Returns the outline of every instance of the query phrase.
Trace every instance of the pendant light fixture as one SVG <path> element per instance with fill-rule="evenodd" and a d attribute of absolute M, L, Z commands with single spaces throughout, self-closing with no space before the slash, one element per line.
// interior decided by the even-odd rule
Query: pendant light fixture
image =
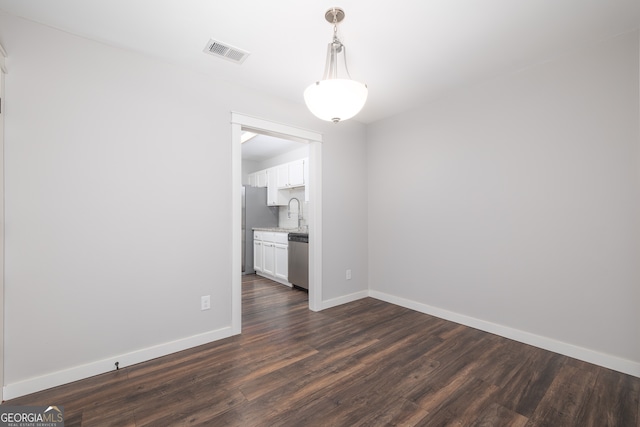
<path fill-rule="evenodd" d="M 307 106 L 312 113 L 320 119 L 336 123 L 353 117 L 361 110 L 367 100 L 368 90 L 366 85 L 351 79 L 348 71 L 346 59 L 346 48 L 339 39 L 337 33 L 337 24 L 344 19 L 345 14 L 342 9 L 335 7 L 328 10 L 325 14 L 325 19 L 333 25 L 333 37 L 332 42 L 328 44 L 326 61 L 323 79 L 310 85 L 304 92 L 304 98 Z M 343 72 L 345 77 L 340 77 L 338 71 L 342 69 L 339 65 L 338 57 L 342 55 Z"/>

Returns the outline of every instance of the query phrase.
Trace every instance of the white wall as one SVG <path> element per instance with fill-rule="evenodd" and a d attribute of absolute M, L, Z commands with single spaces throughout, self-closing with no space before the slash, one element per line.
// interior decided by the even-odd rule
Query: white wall
<path fill-rule="evenodd" d="M 258 162 L 256 171 L 261 170 L 267 169 L 274 166 L 309 157 L 309 145 L 305 143 L 300 143 L 300 147 L 292 149 L 292 150 L 277 156 Z"/>
<path fill-rule="evenodd" d="M 346 260 L 360 266 L 363 274 L 347 286 L 325 279 L 324 290 L 330 298 L 366 289 L 366 242 L 356 233 L 342 233 L 343 228 L 366 229 L 366 204 L 362 203 L 343 213 L 340 199 L 361 198 L 366 190 L 363 126 L 355 122 L 339 127 L 316 120 L 301 104 L 291 104 L 153 59 L 90 41 L 0 13 L 0 41 L 9 54 L 11 72 L 6 79 L 6 272 L 5 399 L 111 369 L 116 360 L 122 364 L 228 335 L 231 322 L 231 207 L 231 138 L 230 111 L 234 111 L 321 132 L 327 131 L 323 140 L 324 189 L 324 278 L 329 278 Z M 342 168 L 343 159 L 353 159 L 357 179 L 344 187 L 334 183 L 350 178 Z M 200 295 L 212 294 L 211 311 L 199 311 Z M 333 227 L 334 211 L 341 210 L 339 227 Z M 332 256 L 339 251 L 344 259 Z"/>
<path fill-rule="evenodd" d="M 367 167 L 365 133 L 364 129 L 352 120 L 329 127 L 324 134 L 326 139 L 345 138 L 342 144 L 325 144 L 323 151 L 323 228 L 331 227 L 331 244 L 329 248 L 326 233 L 323 242 L 323 256 L 325 268 L 323 270 L 323 300 L 339 300 L 344 295 L 358 296 L 368 288 L 369 279 L 367 263 L 367 247 L 369 243 L 368 231 L 367 196 Z M 346 281 L 345 270 L 352 269 L 352 279 Z"/>
<path fill-rule="evenodd" d="M 300 142 L 300 148 L 295 148 L 290 151 L 274 157 L 260 161 L 242 159 L 242 178 L 243 182 L 248 182 L 248 174 L 261 170 L 267 169 L 273 166 L 304 158 L 309 156 L 309 148 L 308 144 Z"/>
<path fill-rule="evenodd" d="M 242 168 L 241 182 L 245 185 L 249 185 L 249 174 L 260 169 L 256 166 L 260 163 L 259 162 L 251 160 L 242 159 L 242 164 L 241 168 Z"/>
<path fill-rule="evenodd" d="M 371 125 L 367 130 L 369 181 L 369 282 L 373 295 L 577 356 L 640 375 L 640 309 L 640 184 L 638 32 L 611 39 L 496 80 L 465 89 L 421 109 Z"/>

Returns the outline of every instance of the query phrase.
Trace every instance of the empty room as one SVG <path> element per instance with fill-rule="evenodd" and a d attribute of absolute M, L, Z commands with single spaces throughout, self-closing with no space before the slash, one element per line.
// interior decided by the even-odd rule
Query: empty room
<path fill-rule="evenodd" d="M 0 340 L 1 426 L 37 420 L 59 426 L 594 426 L 640 427 L 640 4 L 637 0 L 403 1 L 385 5 L 359 0 L 341 2 L 163 0 L 0 0 L 0 231 Z"/>

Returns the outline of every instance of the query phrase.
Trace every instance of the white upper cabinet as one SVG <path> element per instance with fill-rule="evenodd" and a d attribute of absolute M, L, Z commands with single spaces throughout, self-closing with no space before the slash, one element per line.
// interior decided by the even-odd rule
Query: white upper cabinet
<path fill-rule="evenodd" d="M 267 170 L 263 170 L 256 172 L 257 177 L 256 178 L 256 186 L 259 187 L 267 187 L 268 179 L 267 174 Z"/>
<path fill-rule="evenodd" d="M 267 187 L 267 170 L 262 170 L 249 174 L 248 176 L 249 180 L 248 184 L 252 187 Z"/>
<path fill-rule="evenodd" d="M 309 163 L 308 158 L 304 158 L 306 159 L 303 159 L 304 165 L 304 171 L 305 191 L 304 190 L 305 197 L 305 202 L 309 202 L 310 201 L 309 180 Z"/>
<path fill-rule="evenodd" d="M 309 201 L 308 194 L 308 157 L 294 161 L 275 166 L 249 174 L 249 185 L 255 187 L 267 187 L 267 205 L 272 206 L 285 206 L 290 198 L 288 190 L 294 188 L 305 187 L 305 201 Z"/>
<path fill-rule="evenodd" d="M 304 186 L 305 184 L 305 164 L 307 159 L 305 158 L 281 165 L 277 167 L 277 182 L 278 188 L 288 188 Z"/>
<path fill-rule="evenodd" d="M 278 198 L 277 173 L 277 168 L 276 167 L 266 170 L 267 178 L 267 206 L 274 206 L 278 205 Z"/>
<path fill-rule="evenodd" d="M 277 187 L 280 188 L 285 188 L 289 186 L 289 164 L 284 164 L 276 167 L 277 175 Z"/>
<path fill-rule="evenodd" d="M 289 186 L 301 186 L 306 184 L 305 179 L 305 175 L 304 171 L 305 167 L 305 158 L 297 161 L 289 163 Z"/>

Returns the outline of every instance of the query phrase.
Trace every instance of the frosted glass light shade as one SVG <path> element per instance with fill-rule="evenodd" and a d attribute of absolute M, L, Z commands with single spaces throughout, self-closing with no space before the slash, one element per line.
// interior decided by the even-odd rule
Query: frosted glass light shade
<path fill-rule="evenodd" d="M 321 120 L 337 122 L 351 118 L 357 114 L 365 104 L 368 94 L 368 90 L 366 85 L 356 81 L 348 79 L 326 79 L 312 84 L 305 90 L 304 95 L 305 102 L 310 111 Z"/>

